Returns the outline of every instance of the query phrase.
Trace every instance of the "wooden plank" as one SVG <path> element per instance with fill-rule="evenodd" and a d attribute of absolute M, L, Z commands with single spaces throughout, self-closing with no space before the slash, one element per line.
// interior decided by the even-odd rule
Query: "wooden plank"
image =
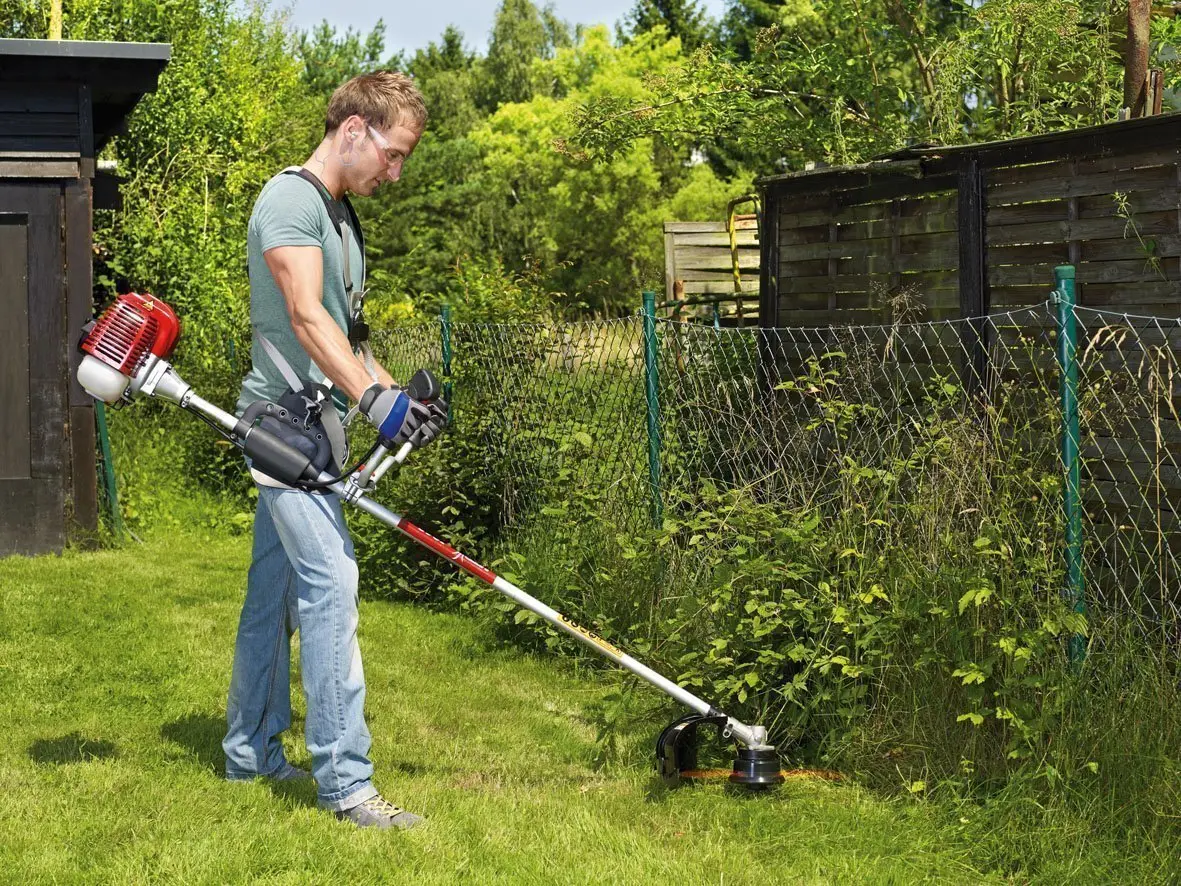
<path fill-rule="evenodd" d="M 828 238 L 828 224 L 796 228 L 780 228 L 778 242 L 781 247 L 810 243 L 826 242 Z"/>
<path fill-rule="evenodd" d="M 825 309 L 815 310 L 785 309 L 781 307 L 780 312 L 781 326 L 816 327 L 870 325 L 877 325 L 882 321 L 879 312 L 872 310 L 835 310 Z"/>
<path fill-rule="evenodd" d="M 37 136 L 10 134 L 0 130 L 0 155 L 11 154 L 17 157 L 26 157 L 55 153 L 59 153 L 65 156 L 79 156 L 79 141 L 76 134 L 72 137 L 62 136 Z"/>
<path fill-rule="evenodd" d="M 1170 452 L 1181 452 L 1181 425 L 1174 421 L 1162 421 L 1157 423 L 1150 420 L 1125 416 L 1105 416 L 1101 428 L 1097 427 L 1097 422 L 1091 421 L 1083 431 L 1083 440 L 1098 440 L 1103 439 L 1120 441 L 1139 440 L 1148 452 L 1154 452 L 1154 441 L 1158 434 Z"/>
<path fill-rule="evenodd" d="M 1181 470 L 1176 467 L 1169 465 L 1156 466 L 1140 462 L 1119 461 L 1109 458 L 1088 460 L 1084 465 L 1084 473 L 1093 480 L 1103 480 L 1121 484 L 1127 484 L 1130 488 L 1125 491 L 1125 496 L 1155 494 L 1158 483 L 1163 496 L 1171 500 L 1181 501 Z"/>
<path fill-rule="evenodd" d="M 957 269 L 961 263 L 955 245 L 947 244 L 922 253 L 877 254 L 840 259 L 836 263 L 835 273 L 839 275 L 862 274 L 896 274 L 934 270 Z"/>
<path fill-rule="evenodd" d="M 0 113 L 44 113 L 77 114 L 78 98 L 76 91 L 69 85 L 60 85 L 12 84 L 0 96 Z"/>
<path fill-rule="evenodd" d="M 1143 191 L 1135 191 L 1123 193 L 1120 200 L 1116 200 L 1114 195 L 1082 196 L 1077 197 L 1080 217 L 1085 218 L 1101 217 L 1115 215 L 1120 211 L 1130 214 L 1133 223 L 1137 214 L 1170 210 L 1175 211 L 1181 207 L 1181 195 L 1175 183 L 1173 186 Z"/>
<path fill-rule="evenodd" d="M 1151 253 L 1145 252 L 1145 246 L 1132 236 L 1106 240 L 1088 240 L 1080 243 L 1080 261 L 1086 262 L 1097 261 L 1106 261 L 1136 258 L 1146 260 L 1150 254 L 1154 257 L 1175 257 L 1181 255 L 1181 236 L 1174 234 L 1167 234 L 1154 237 L 1144 245 L 1151 246 Z"/>
<path fill-rule="evenodd" d="M 29 400 L 31 423 L 30 436 L 31 474 L 33 479 L 53 479 L 65 486 L 67 464 L 68 440 L 68 414 L 65 404 L 67 396 L 64 376 L 54 379 L 44 379 L 34 378 L 30 379 Z"/>
<path fill-rule="evenodd" d="M 93 110 L 91 95 L 91 87 L 84 83 L 78 86 L 78 109 L 76 121 L 79 134 L 80 153 L 84 159 L 93 159 L 95 154 L 95 140 Z"/>
<path fill-rule="evenodd" d="M 0 112 L 0 131 L 8 135 L 49 136 L 79 136 L 77 110 L 72 113 L 59 114 L 55 113 L 40 113 L 36 114 Z"/>
<path fill-rule="evenodd" d="M 1163 282 L 1157 281 L 1132 284 L 1087 284 L 1085 288 L 1085 305 L 1090 307 L 1115 309 L 1132 314 L 1138 313 L 1157 314 L 1156 310 L 1133 310 L 1150 306 L 1170 309 L 1166 316 L 1181 316 L 1181 284 L 1174 282 Z M 1083 319 L 1088 324 L 1093 321 L 1084 312 Z"/>
<path fill-rule="evenodd" d="M 944 261 L 949 250 L 958 248 L 958 237 L 953 233 L 900 236 L 896 241 L 891 237 L 867 240 L 834 241 L 819 243 L 780 246 L 781 261 L 802 261 L 816 259 L 842 259 L 875 256 L 887 257 L 892 248 L 896 248 L 903 254 L 917 255 L 927 253 L 940 254 L 940 262 Z"/>
<path fill-rule="evenodd" d="M 889 290 L 889 275 L 857 275 L 841 276 L 780 278 L 780 294 L 830 292 L 828 293 L 851 292 L 871 292 L 875 288 L 884 292 Z M 902 286 L 917 288 L 921 291 L 927 288 L 957 290 L 958 271 L 953 270 L 910 273 L 902 274 Z"/>
<path fill-rule="evenodd" d="M 688 269 L 721 269 L 732 267 L 733 255 L 729 249 L 717 249 L 706 247 L 692 247 L 684 249 L 676 249 L 675 254 L 675 265 L 678 271 Z M 760 257 L 758 250 L 738 250 L 738 259 L 740 268 L 758 268 Z"/>
<path fill-rule="evenodd" d="M 988 246 L 1052 243 L 1071 240 L 1112 239 L 1124 237 L 1127 224 L 1125 220 L 1113 217 L 1067 221 L 997 226 L 988 226 Z M 1176 213 L 1160 212 L 1145 214 L 1136 219 L 1136 226 L 1142 237 L 1177 234 Z"/>
<path fill-rule="evenodd" d="M 694 247 L 712 247 L 730 249 L 730 243 L 729 234 L 725 232 L 717 233 L 666 234 L 666 238 L 671 238 L 675 248 Z M 755 232 L 751 231 L 736 232 L 736 240 L 739 248 L 758 248 L 759 242 Z"/>
<path fill-rule="evenodd" d="M 958 281 L 960 316 L 964 318 L 980 318 L 989 312 L 989 275 L 986 257 L 986 208 L 983 179 L 978 158 L 970 153 L 965 158 L 959 172 Z M 965 359 L 962 381 L 969 397 L 976 395 L 986 382 L 988 369 L 989 328 L 984 321 L 972 320 L 961 325 L 962 343 Z"/>
<path fill-rule="evenodd" d="M 666 231 L 664 238 L 665 292 L 665 301 L 671 301 L 674 297 L 674 287 L 677 275 L 674 240 L 675 234 Z"/>
<path fill-rule="evenodd" d="M 1155 511 L 1151 504 L 1145 500 L 1139 488 L 1132 482 L 1122 480 L 1118 481 L 1098 478 L 1087 478 L 1086 482 L 1082 483 L 1082 497 L 1085 502 L 1101 503 L 1109 506 L 1113 505 L 1125 508 L 1131 511 L 1144 510 Z M 1181 505 L 1181 490 L 1166 488 L 1161 490 L 1162 512 L 1176 512 Z"/>
<path fill-rule="evenodd" d="M 1027 203 L 1033 201 L 1074 196 L 1085 196 L 1121 192 L 1176 188 L 1173 166 L 1162 166 L 1136 169 L 1117 169 L 1112 171 L 1036 181 L 997 185 L 988 188 L 987 195 L 989 205 Z"/>
<path fill-rule="evenodd" d="M 779 300 L 777 274 L 779 263 L 779 232 L 782 205 L 763 189 L 760 191 L 763 201 L 765 230 L 761 247 L 762 258 L 760 272 L 759 323 L 765 329 L 779 326 Z M 760 366 L 761 380 L 768 389 L 775 383 L 776 368 L 764 338 L 760 337 Z"/>
<path fill-rule="evenodd" d="M 838 205 L 835 210 L 829 207 L 818 207 L 805 212 L 786 213 L 780 220 L 783 225 L 789 227 L 813 226 L 835 221 L 843 226 L 888 221 L 892 214 L 892 205 L 897 204 L 899 216 L 913 222 L 932 216 L 954 215 L 956 208 L 955 196 L 940 192 L 930 196 L 922 196 L 871 203 L 856 203 L 848 205 Z M 916 225 L 912 230 L 919 231 L 924 229 Z"/>
<path fill-rule="evenodd" d="M 997 268 L 1009 265 L 1044 264 L 1057 265 L 1068 261 L 1068 246 L 1066 242 L 1053 243 L 1012 246 L 989 246 L 987 252 L 990 271 Z M 1050 277 L 1049 284 L 1052 288 L 1054 278 Z M 1087 241 L 1091 242 L 1108 242 L 1106 241 Z"/>
<path fill-rule="evenodd" d="M 1127 437 L 1104 435 L 1087 428 L 1083 431 L 1080 451 L 1085 459 L 1101 459 L 1148 465 L 1159 463 L 1181 469 L 1181 437 L 1181 425 L 1174 421 L 1167 421 L 1160 424 L 1160 438 L 1162 445 L 1158 450 L 1155 433 L 1146 437 Z M 1172 439 L 1165 438 L 1165 430 L 1172 429 Z"/>
<path fill-rule="evenodd" d="M 697 281 L 685 282 L 684 289 L 686 295 L 697 294 L 727 294 L 733 292 L 733 284 L 732 280 L 728 282 L 715 281 Z M 759 292 L 760 286 L 759 278 L 753 276 L 749 277 L 744 276 L 741 282 L 742 292 L 755 293 Z"/>
<path fill-rule="evenodd" d="M 61 551 L 65 542 L 64 511 L 64 497 L 60 481 L 31 479 L 0 481 L 0 555 L 9 554 L 34 555 Z"/>
<path fill-rule="evenodd" d="M 0 160 L 0 179 L 35 178 L 76 179 L 80 174 L 80 168 L 77 160 Z"/>
<path fill-rule="evenodd" d="M 28 229 L 26 216 L 7 214 L 0 216 L 0 306 L 0 361 L 0 403 L 4 404 L 5 426 L 0 436 L 0 485 L 6 479 L 27 479 L 31 477 L 29 387 L 28 260 Z"/>
<path fill-rule="evenodd" d="M 67 383 L 66 306 L 62 234 L 63 223 L 61 190 L 55 185 L 43 185 L 20 189 L 28 194 L 29 218 L 29 339 L 31 439 L 31 465 L 33 478 L 57 478 L 60 483 L 66 466 Z"/>
<path fill-rule="evenodd" d="M 0 160 L 4 161 L 53 160 L 80 160 L 80 153 L 76 149 L 62 151 L 38 150 L 31 152 L 27 150 L 0 150 Z"/>
<path fill-rule="evenodd" d="M 667 221 L 663 223 L 664 233 L 683 234 L 706 233 L 726 232 L 728 230 L 726 221 Z M 755 230 L 758 224 L 754 219 L 748 220 L 736 220 L 735 226 L 737 230 Z"/>
<path fill-rule="evenodd" d="M 1067 205 L 1064 198 L 1025 203 L 993 206 L 988 207 L 987 220 L 989 227 L 997 227 L 1009 225 L 1064 220 L 1067 216 Z"/>
<path fill-rule="evenodd" d="M 870 222 L 854 226 L 842 226 L 840 240 L 888 238 L 896 231 L 902 235 L 936 234 L 943 232 L 956 232 L 958 224 L 958 218 L 955 211 L 941 211 L 910 218 L 900 216 L 897 220 L 889 219 L 879 222 Z"/>
<path fill-rule="evenodd" d="M 713 282 L 720 281 L 733 283 L 733 270 L 716 270 L 686 269 L 681 271 L 679 279 L 687 286 L 692 282 Z M 754 272 L 750 271 L 751 277 L 754 278 Z M 747 274 L 743 274 L 744 280 Z"/>
<path fill-rule="evenodd" d="M 66 345 L 75 337 L 92 316 L 93 292 L 92 269 L 93 270 L 91 188 L 88 180 L 79 180 L 65 187 L 63 195 L 65 226 L 66 293 L 67 304 L 66 317 Z M 67 370 L 69 406 L 92 406 L 92 399 L 77 382 L 76 375 L 82 356 L 78 348 L 67 346 L 68 362 Z"/>
<path fill-rule="evenodd" d="M 827 272 L 827 259 L 813 259 L 802 261 L 789 261 L 781 262 L 779 268 L 779 274 L 786 277 L 797 276 L 824 276 Z"/>
<path fill-rule="evenodd" d="M 1114 155 L 1076 159 L 1078 172 L 1087 174 L 1107 172 L 1114 170 L 1168 165 L 1181 159 L 1181 151 L 1175 148 L 1155 146 L 1139 150 L 1122 151 Z M 988 173 L 988 183 L 997 185 L 1033 181 L 1055 180 L 1070 176 L 1072 169 L 1072 157 L 1043 163 L 995 168 Z"/>
<path fill-rule="evenodd" d="M 1144 259 L 1127 261 L 1083 262 L 1076 266 L 1077 280 L 1084 284 L 1163 282 L 1177 282 L 1181 268 L 1176 257 L 1160 261 L 1160 270 L 1168 279 L 1162 280 L 1161 275 Z M 1025 285 L 1037 285 L 1054 280 L 1052 263 L 1002 266 L 992 266 L 989 271 L 989 281 L 998 286 Z M 1094 293 L 1088 291 L 1087 304 L 1094 304 Z"/>
<path fill-rule="evenodd" d="M 71 471 L 71 483 L 74 521 L 84 533 L 93 533 L 98 527 L 98 508 L 95 419 L 92 405 L 70 407 Z"/>

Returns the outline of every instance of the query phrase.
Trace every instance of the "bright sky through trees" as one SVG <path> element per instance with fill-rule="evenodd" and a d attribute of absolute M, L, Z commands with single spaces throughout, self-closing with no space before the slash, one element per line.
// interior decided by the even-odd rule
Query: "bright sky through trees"
<path fill-rule="evenodd" d="M 493 0 L 436 0 L 424 3 L 401 0 L 391 3 L 374 0 L 291 0 L 276 3 L 276 7 L 290 6 L 293 27 L 306 30 L 326 19 L 341 32 L 350 26 L 367 34 L 380 17 L 386 24 L 386 47 L 390 50 L 419 48 L 436 39 L 448 24 L 454 24 L 462 31 L 469 46 L 484 52 L 497 3 Z M 555 0 L 553 6 L 560 17 L 572 23 L 605 23 L 613 27 L 633 6 L 633 0 Z M 719 17 L 725 10 L 725 0 L 702 0 L 702 6 L 710 16 Z"/>

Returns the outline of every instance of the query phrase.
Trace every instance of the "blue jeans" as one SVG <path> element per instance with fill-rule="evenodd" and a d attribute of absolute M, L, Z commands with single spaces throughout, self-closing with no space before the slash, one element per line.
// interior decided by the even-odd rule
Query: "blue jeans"
<path fill-rule="evenodd" d="M 253 556 L 237 636 L 227 707 L 228 733 L 223 741 L 227 779 L 247 779 L 277 773 L 286 763 L 279 735 L 291 725 L 290 686 L 290 637 L 297 626 L 300 631 L 300 663 L 307 706 L 305 737 L 322 808 L 345 810 L 378 794 L 371 781 L 373 768 L 368 756 L 371 740 L 364 719 L 365 682 L 357 636 L 358 614 L 358 574 L 353 547 L 338 497 L 260 486 L 254 527 Z"/>

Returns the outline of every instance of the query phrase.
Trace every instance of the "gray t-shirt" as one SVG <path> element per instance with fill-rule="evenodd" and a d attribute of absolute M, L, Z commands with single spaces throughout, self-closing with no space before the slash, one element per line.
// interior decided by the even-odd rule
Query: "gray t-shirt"
<path fill-rule="evenodd" d="M 347 333 L 350 321 L 350 305 L 343 278 L 341 237 L 314 185 L 294 174 L 280 173 L 266 183 L 255 203 L 248 227 L 247 249 L 251 299 L 250 312 L 254 333 L 252 343 L 252 368 L 243 381 L 237 405 L 238 414 L 256 400 L 275 401 L 290 388 L 283 375 L 267 355 L 258 339 L 260 332 L 280 351 L 302 382 L 327 383 L 326 378 L 296 340 L 283 297 L 262 255 L 268 250 L 282 246 L 319 246 L 323 253 L 323 305 L 335 322 Z M 350 236 L 351 271 L 355 293 L 364 290 L 364 260 L 358 236 Z M 341 392 L 333 390 L 334 398 L 343 418 L 346 400 Z"/>

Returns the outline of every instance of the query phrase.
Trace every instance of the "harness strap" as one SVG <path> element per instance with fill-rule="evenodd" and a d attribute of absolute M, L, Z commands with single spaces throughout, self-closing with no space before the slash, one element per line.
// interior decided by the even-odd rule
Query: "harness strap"
<path fill-rule="evenodd" d="M 350 322 L 349 339 L 355 353 L 362 358 L 367 372 L 374 381 L 378 381 L 375 362 L 368 340 L 369 327 L 364 318 L 365 280 L 365 268 L 362 264 L 362 286 L 355 290 L 351 273 L 351 237 L 355 235 L 358 239 L 360 252 L 364 257 L 364 236 L 357 216 L 347 196 L 336 202 L 318 177 L 303 167 L 293 166 L 283 170 L 283 174 L 296 175 L 313 185 L 320 196 L 342 242 L 342 273 L 346 294 L 349 299 Z"/>
<path fill-rule="evenodd" d="M 281 173 L 296 175 L 313 185 L 320 196 L 330 217 L 341 239 L 343 248 L 342 273 L 346 292 L 350 298 L 350 310 L 355 314 L 359 311 L 365 295 L 364 280 L 364 267 L 362 267 L 362 286 L 355 291 L 351 273 L 351 262 L 350 237 L 357 236 L 362 257 L 364 253 L 364 239 L 356 213 L 347 197 L 343 197 L 341 201 L 336 201 L 317 176 L 301 166 L 292 166 L 284 169 Z"/>
<path fill-rule="evenodd" d="M 287 360 L 273 343 L 255 327 L 254 333 L 269 358 L 288 384 L 292 391 L 297 392 L 303 389 L 305 385 Z"/>

